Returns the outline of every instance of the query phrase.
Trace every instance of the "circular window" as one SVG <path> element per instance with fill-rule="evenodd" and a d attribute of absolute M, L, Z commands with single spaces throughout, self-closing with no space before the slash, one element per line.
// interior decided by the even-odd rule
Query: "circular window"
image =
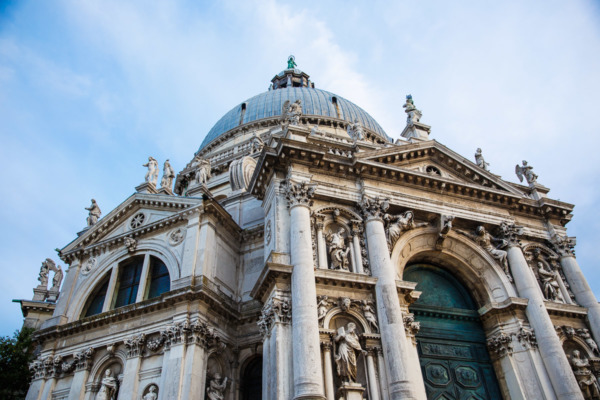
<path fill-rule="evenodd" d="M 146 218 L 144 213 L 139 213 L 135 215 L 130 222 L 130 227 L 133 229 L 135 229 L 139 227 L 144 224 Z"/>
<path fill-rule="evenodd" d="M 434 174 L 442 176 L 441 175 L 441 171 L 436 167 L 431 165 L 426 167 L 426 172 L 429 174 Z"/>

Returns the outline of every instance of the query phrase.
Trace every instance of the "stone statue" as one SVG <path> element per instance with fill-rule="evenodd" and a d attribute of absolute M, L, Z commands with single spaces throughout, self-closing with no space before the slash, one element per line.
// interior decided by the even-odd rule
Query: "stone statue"
<path fill-rule="evenodd" d="M 148 392 L 142 399 L 143 400 L 157 400 L 158 394 L 157 396 L 156 389 L 158 388 L 154 384 L 149 387 Z"/>
<path fill-rule="evenodd" d="M 508 278 L 512 283 L 512 278 L 510 274 L 509 269 L 507 258 L 507 252 L 500 249 L 508 246 L 508 241 L 501 239 L 497 239 L 487 232 L 483 226 L 477 226 L 474 237 L 472 235 L 473 240 L 491 255 L 495 259 L 499 262 Z M 499 242 L 500 244 L 496 248 L 491 242 Z"/>
<path fill-rule="evenodd" d="M 255 133 L 252 139 L 250 150 L 250 154 L 260 153 L 264 147 L 264 143 L 256 133 Z"/>
<path fill-rule="evenodd" d="M 192 167 L 196 167 L 196 182 L 199 184 L 206 184 L 211 177 L 211 168 L 210 161 L 201 158 L 197 156 L 192 163 Z"/>
<path fill-rule="evenodd" d="M 364 132 L 363 128 L 358 119 L 355 119 L 354 123 L 349 124 L 347 127 L 347 131 L 348 135 L 356 141 L 357 140 L 364 140 Z"/>
<path fill-rule="evenodd" d="M 592 354 L 596 356 L 600 356 L 600 351 L 597 344 L 596 343 L 592 337 L 588 329 L 581 329 L 580 332 L 581 337 L 582 337 L 592 352 Z"/>
<path fill-rule="evenodd" d="M 490 165 L 484 159 L 483 155 L 482 154 L 482 150 L 481 148 L 477 148 L 475 155 L 476 164 L 481 168 L 486 171 L 489 171 L 488 166 Z"/>
<path fill-rule="evenodd" d="M 97 395 L 96 400 L 115 400 L 116 396 L 117 388 L 117 381 L 112 375 L 112 371 L 109 369 L 105 369 L 104 377 L 101 382 L 101 386 L 99 390 Z"/>
<path fill-rule="evenodd" d="M 63 272 L 60 266 L 61 265 L 59 265 L 55 267 L 54 274 L 52 282 L 52 286 L 50 290 L 54 290 L 58 291 L 63 278 Z"/>
<path fill-rule="evenodd" d="M 303 111 L 302 108 L 301 101 L 302 100 L 298 99 L 292 103 L 288 100 L 285 101 L 282 107 L 281 122 L 283 124 L 298 125 L 300 121 L 300 117 Z"/>
<path fill-rule="evenodd" d="M 592 374 L 590 363 L 588 359 L 580 356 L 579 350 L 573 350 L 570 361 L 573 371 L 585 400 L 592 399 L 600 399 L 600 391 L 596 377 Z"/>
<path fill-rule="evenodd" d="M 386 234 L 388 242 L 388 245 L 391 250 L 403 232 L 419 227 L 426 226 L 428 223 L 414 223 L 414 213 L 410 210 L 399 215 L 395 215 L 385 214 L 383 218 L 386 224 Z"/>
<path fill-rule="evenodd" d="M 564 299 L 560 291 L 560 287 L 557 281 L 556 271 L 548 270 L 543 263 L 538 261 L 537 263 L 538 273 L 539 276 L 543 294 L 546 299 L 559 302 L 564 303 Z"/>
<path fill-rule="evenodd" d="M 164 162 L 163 171 L 163 175 L 161 179 L 161 187 L 164 188 L 168 188 L 170 189 L 172 187 L 172 183 L 175 176 L 174 170 L 170 164 L 168 159 Z"/>
<path fill-rule="evenodd" d="M 215 373 L 213 377 L 210 381 L 207 388 L 207 398 L 210 400 L 223 400 L 227 382 L 227 376 L 222 379 L 220 373 Z"/>
<path fill-rule="evenodd" d="M 327 313 L 329 306 L 328 296 L 326 295 L 322 295 L 324 296 L 319 296 L 317 305 L 318 319 L 319 323 L 322 324 L 325 317 Z"/>
<path fill-rule="evenodd" d="M 522 160 L 523 166 L 515 165 L 515 172 L 520 182 L 523 182 L 523 177 L 525 177 L 527 183 L 531 185 L 537 182 L 538 175 L 532 172 L 533 167 L 529 166 L 526 160 Z"/>
<path fill-rule="evenodd" d="M 344 235 L 345 229 L 340 227 L 337 232 L 329 232 L 326 237 L 328 244 L 331 261 L 331 269 L 338 270 L 342 270 L 349 271 L 349 255 L 350 247 L 347 248 L 345 243 L 343 233 Z"/>
<path fill-rule="evenodd" d="M 43 263 L 42 261 L 42 266 L 40 267 L 40 271 L 38 279 L 41 283 L 37 286 L 39 287 L 43 287 L 47 289 L 49 276 L 49 269 L 48 260 L 50 259 L 46 259 Z"/>
<path fill-rule="evenodd" d="M 357 382 L 357 356 L 356 351 L 366 353 L 361 347 L 358 336 L 355 331 L 357 326 L 353 323 L 349 322 L 345 330 L 344 327 L 340 327 L 334 340 L 338 343 L 337 352 L 335 359 L 338 375 L 343 382 Z"/>
<path fill-rule="evenodd" d="M 416 108 L 413 101 L 412 96 L 410 94 L 406 96 L 406 102 L 403 106 L 404 109 L 405 107 L 405 111 L 407 114 L 407 124 L 411 125 L 417 122 L 419 122 L 422 115 L 421 111 Z"/>
<path fill-rule="evenodd" d="M 361 307 L 365 318 L 374 332 L 377 333 L 379 330 L 377 322 L 377 319 L 375 315 L 375 312 L 372 306 L 372 302 L 367 300 L 362 300 L 362 305 Z"/>
<path fill-rule="evenodd" d="M 143 166 L 148 168 L 148 170 L 145 176 L 145 181 L 150 184 L 152 184 L 156 187 L 159 172 L 158 169 L 158 163 L 153 157 L 149 157 L 148 159 L 148 163 L 144 164 L 143 165 Z"/>
<path fill-rule="evenodd" d="M 90 207 L 84 209 L 89 211 L 89 214 L 87 218 L 87 226 L 90 227 L 97 223 L 97 222 L 101 215 L 101 211 L 95 199 L 91 199 L 91 203 Z"/>
<path fill-rule="evenodd" d="M 295 57 L 292 55 L 291 54 L 288 58 L 287 63 L 287 69 L 294 69 L 297 65 L 295 61 Z"/>

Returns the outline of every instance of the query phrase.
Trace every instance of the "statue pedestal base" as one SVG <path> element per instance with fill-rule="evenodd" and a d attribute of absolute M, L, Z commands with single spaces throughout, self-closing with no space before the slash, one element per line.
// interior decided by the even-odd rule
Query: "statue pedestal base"
<path fill-rule="evenodd" d="M 159 194 L 164 194 L 173 196 L 174 195 L 173 191 L 169 188 L 161 187 L 158 191 Z"/>
<path fill-rule="evenodd" d="M 145 182 L 140 185 L 136 187 L 135 188 L 136 192 L 140 193 L 144 193 L 157 194 L 158 192 L 155 185 L 153 183 Z"/>
<path fill-rule="evenodd" d="M 360 384 L 347 382 L 342 384 L 341 388 L 339 389 L 340 399 L 347 400 L 363 400 L 363 394 L 365 390 Z"/>
<path fill-rule="evenodd" d="M 59 290 L 57 289 L 52 289 L 48 291 L 48 296 L 47 301 L 55 303 L 57 299 L 59 294 Z"/>
<path fill-rule="evenodd" d="M 48 296 L 48 291 L 47 287 L 41 286 L 41 285 L 33 289 L 34 293 L 33 301 L 45 301 Z"/>

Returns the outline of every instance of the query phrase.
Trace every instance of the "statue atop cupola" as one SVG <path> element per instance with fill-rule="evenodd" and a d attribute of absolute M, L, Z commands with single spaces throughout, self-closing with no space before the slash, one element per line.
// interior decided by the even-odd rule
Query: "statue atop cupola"
<path fill-rule="evenodd" d="M 289 55 L 287 62 L 287 68 L 278 74 L 271 80 L 272 84 L 270 85 L 269 90 L 281 89 L 295 87 L 305 87 L 314 88 L 314 83 L 310 81 L 309 75 L 296 68 L 297 64 L 293 55 Z"/>

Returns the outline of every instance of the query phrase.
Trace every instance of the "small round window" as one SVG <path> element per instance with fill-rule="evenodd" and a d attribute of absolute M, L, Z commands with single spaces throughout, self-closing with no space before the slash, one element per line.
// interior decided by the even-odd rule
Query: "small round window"
<path fill-rule="evenodd" d="M 144 224 L 146 217 L 144 213 L 139 213 L 135 215 L 130 222 L 130 227 L 133 229 L 135 229 L 139 227 Z"/>
<path fill-rule="evenodd" d="M 434 174 L 439 175 L 441 176 L 441 172 L 437 167 L 430 165 L 426 167 L 426 173 L 430 174 Z"/>

